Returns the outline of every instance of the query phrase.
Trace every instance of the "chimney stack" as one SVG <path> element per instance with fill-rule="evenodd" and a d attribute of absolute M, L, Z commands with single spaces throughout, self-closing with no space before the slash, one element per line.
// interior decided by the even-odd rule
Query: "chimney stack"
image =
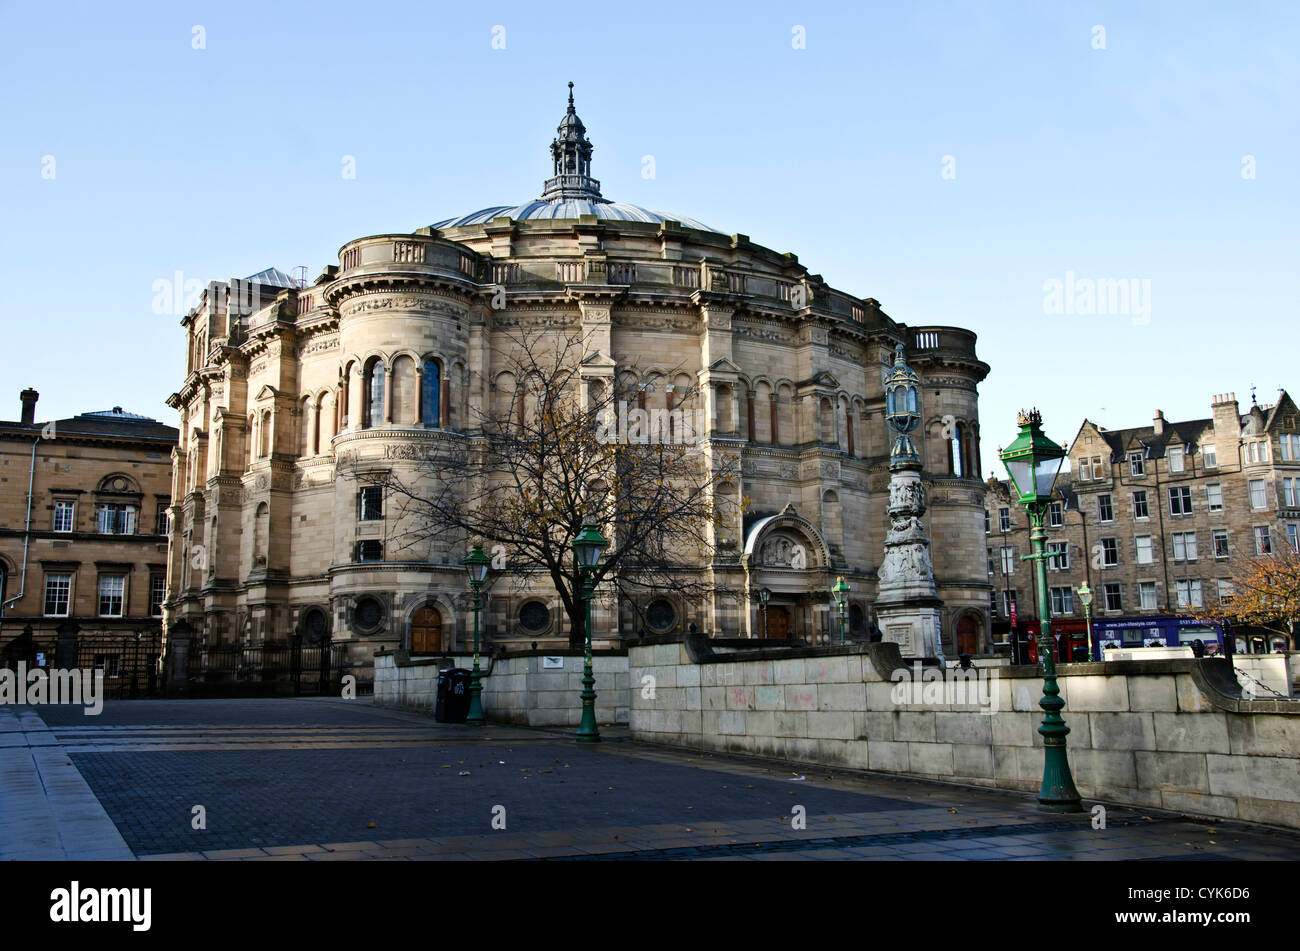
<path fill-rule="evenodd" d="M 1157 409 L 1153 424 L 1154 435 L 1158 436 L 1163 435 L 1165 421 L 1162 410 Z"/>
<path fill-rule="evenodd" d="M 20 392 L 20 399 L 22 404 L 21 421 L 22 425 L 28 426 L 33 424 L 35 420 L 35 407 L 39 397 L 38 391 L 28 388 Z"/>

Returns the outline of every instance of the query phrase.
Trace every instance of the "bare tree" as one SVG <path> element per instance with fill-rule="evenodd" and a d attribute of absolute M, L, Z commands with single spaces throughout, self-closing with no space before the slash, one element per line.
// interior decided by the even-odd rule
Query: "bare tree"
<path fill-rule="evenodd" d="M 1236 627 L 1252 627 L 1290 637 L 1295 623 L 1300 617 L 1300 555 L 1288 545 L 1273 553 L 1251 558 L 1234 568 L 1230 586 L 1216 605 L 1194 608 L 1191 613 L 1200 620 L 1226 621 Z"/>
<path fill-rule="evenodd" d="M 570 621 L 570 646 L 580 647 L 586 638 L 582 580 L 572 544 L 587 522 L 595 525 L 610 542 L 592 578 L 597 587 L 609 581 L 635 610 L 659 593 L 672 592 L 693 604 L 707 594 L 736 594 L 704 579 L 702 570 L 714 559 L 720 521 L 728 517 L 738 523 L 740 504 L 717 498 L 718 488 L 734 481 L 740 454 L 713 445 L 702 431 L 704 399 L 694 390 L 673 392 L 674 409 L 640 410 L 607 371 L 597 372 L 586 358 L 593 350 L 580 335 L 555 332 L 532 336 L 517 330 L 498 348 L 495 366 L 508 369 L 516 382 L 514 393 L 491 394 L 459 443 L 441 442 L 420 457 L 413 470 L 358 474 L 358 479 L 385 486 L 386 496 L 398 503 L 401 544 L 417 549 L 438 540 L 449 553 L 477 542 L 505 560 L 506 574 L 522 589 L 544 572 L 560 598 Z"/>

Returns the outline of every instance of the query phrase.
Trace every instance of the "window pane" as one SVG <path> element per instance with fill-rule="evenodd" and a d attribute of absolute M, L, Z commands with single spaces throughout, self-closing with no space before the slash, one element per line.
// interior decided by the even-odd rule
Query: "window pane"
<path fill-rule="evenodd" d="M 98 613 L 103 616 L 123 616 L 123 607 L 125 578 L 121 576 L 104 576 L 99 579 L 99 604 Z"/>
<path fill-rule="evenodd" d="M 422 419 L 425 426 L 430 427 L 437 427 L 440 423 L 440 370 L 438 364 L 431 360 L 425 360 L 423 368 L 423 377 L 422 381 L 423 391 Z"/>
<path fill-rule="evenodd" d="M 45 615 L 64 616 L 69 613 L 71 575 L 63 574 L 45 576 L 44 611 Z"/>

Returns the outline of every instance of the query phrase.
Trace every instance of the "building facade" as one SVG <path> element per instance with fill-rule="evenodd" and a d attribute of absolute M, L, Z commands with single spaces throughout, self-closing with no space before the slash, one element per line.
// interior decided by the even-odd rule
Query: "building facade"
<path fill-rule="evenodd" d="M 1061 499 L 1047 516 L 1050 615 L 1061 631 L 1081 633 L 1087 619 L 1077 591 L 1085 581 L 1095 594 L 1091 612 L 1095 619 L 1185 617 L 1197 608 L 1209 608 L 1232 595 L 1232 575 L 1247 560 L 1287 545 L 1300 552 L 1300 411 L 1284 390 L 1273 405 L 1252 404 L 1243 414 L 1233 393 L 1214 397 L 1208 418 L 1173 423 L 1158 410 L 1150 426 L 1111 430 L 1085 419 L 1069 447 L 1069 470 L 1059 477 L 1056 493 Z M 1020 622 L 1036 621 L 1038 612 L 1032 563 L 1019 560 L 1030 551 L 1027 515 L 1010 497 L 1006 481 L 990 480 L 985 525 L 995 633 L 1002 640 L 1009 626 L 1013 602 Z M 1242 631 L 1236 646 L 1244 652 L 1259 653 L 1294 646 L 1278 635 Z"/>
<path fill-rule="evenodd" d="M 23 390 L 21 420 L 0 422 L 0 469 L 6 490 L 0 493 L 0 647 L 6 661 L 32 661 L 34 650 L 46 655 L 61 638 L 67 667 L 77 665 L 76 656 L 65 653 L 95 641 L 108 677 L 114 677 L 122 642 L 141 653 L 160 648 L 165 594 L 172 452 L 177 442 L 177 430 L 146 417 L 124 412 L 120 407 L 53 421 L 36 421 L 37 392 Z"/>
<path fill-rule="evenodd" d="M 726 451 L 740 458 L 740 476 L 717 488 L 733 517 L 718 528 L 717 551 L 693 569 L 742 595 L 688 604 L 667 596 L 633 610 L 609 596 L 596 602 L 596 642 L 635 636 L 638 615 L 657 633 L 692 625 L 718 636 L 825 638 L 838 623 L 829 589 L 840 574 L 852 585 L 850 620 L 856 634 L 867 632 L 887 519 L 888 452 L 881 377 L 899 343 L 923 382 L 921 449 L 946 640 L 959 630 L 978 648 L 987 641 L 989 588 L 979 554 L 985 486 L 979 476 L 977 387 L 989 369 L 975 354 L 975 334 L 955 327 L 909 327 L 890 318 L 879 304 L 832 288 L 795 258 L 684 218 L 605 199 L 591 173 L 591 146 L 570 97 L 539 200 L 492 207 L 411 232 L 351 240 L 311 286 L 213 285 L 182 322 L 189 342 L 185 380 L 169 402 L 180 414 L 181 439 L 175 455 L 169 618 L 184 618 L 211 643 L 281 639 L 299 632 L 353 644 L 353 662 L 364 665 L 376 648 L 444 651 L 466 643 L 468 603 L 459 545 L 399 546 L 396 505 L 344 476 L 345 469 L 402 470 L 435 446 L 463 445 L 479 436 L 482 419 L 512 413 L 522 388 L 498 357 L 512 335 L 582 334 L 585 376 L 627 394 L 645 409 L 674 409 L 674 393 L 697 392 L 704 402 L 705 456 Z M 539 584 L 522 591 L 495 586 L 483 617 L 488 643 L 565 644 L 566 624 L 554 592 Z"/>

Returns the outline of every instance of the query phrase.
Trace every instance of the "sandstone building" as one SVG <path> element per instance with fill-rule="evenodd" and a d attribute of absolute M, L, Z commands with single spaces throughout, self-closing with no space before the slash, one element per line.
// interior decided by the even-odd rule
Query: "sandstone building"
<path fill-rule="evenodd" d="M 70 651 L 91 642 L 114 646 L 125 640 L 134 655 L 137 632 L 143 645 L 160 648 L 166 572 L 172 453 L 177 441 L 177 430 L 146 417 L 124 412 L 120 407 L 47 422 L 36 421 L 37 391 L 23 390 L 21 419 L 0 423 L 0 603 L 0 647 L 6 661 L 30 660 L 33 649 L 48 655 L 62 633 L 67 667 L 79 663 Z M 118 668 L 119 647 L 103 646 L 98 664 L 112 677 Z M 30 628 L 23 644 L 15 642 Z"/>
<path fill-rule="evenodd" d="M 1069 448 L 1069 473 L 1062 472 L 1056 492 L 1062 500 L 1047 516 L 1048 547 L 1060 553 L 1049 564 L 1049 598 L 1055 630 L 1082 636 L 1086 618 L 1076 590 L 1086 581 L 1095 594 L 1092 612 L 1095 619 L 1185 616 L 1195 607 L 1210 607 L 1232 594 L 1231 576 L 1246 560 L 1286 545 L 1300 551 L 1300 411 L 1285 391 L 1272 406 L 1253 405 L 1243 414 L 1233 394 L 1215 396 L 1207 418 L 1174 423 L 1158 411 L 1150 425 L 1112 431 L 1085 419 Z M 988 571 L 993 587 L 994 628 L 1001 636 L 1008 626 L 1012 600 L 1021 625 L 1038 617 L 1032 565 L 1019 559 L 1030 550 L 1027 516 L 1010 498 L 1005 481 L 990 480 L 986 521 Z M 1254 654 L 1293 647 L 1279 635 L 1239 630 L 1236 649 Z"/>
<path fill-rule="evenodd" d="M 512 413 L 519 384 L 495 358 L 507 334 L 581 333 L 590 346 L 584 373 L 651 408 L 672 408 L 675 392 L 704 393 L 707 451 L 739 454 L 742 476 L 720 488 L 735 518 L 719 529 L 716 555 L 696 569 L 743 594 L 688 604 L 668 596 L 639 607 L 654 633 L 698 627 L 717 636 L 825 638 L 836 625 L 830 588 L 841 573 L 852 587 L 850 617 L 855 634 L 868 632 L 886 518 L 889 440 L 883 420 L 882 374 L 899 343 L 924 383 L 922 451 L 945 643 L 983 650 L 989 632 L 989 588 L 980 545 L 985 486 L 980 477 L 977 387 L 990 368 L 976 357 L 974 333 L 956 327 L 909 327 L 890 318 L 876 301 L 836 290 L 790 255 L 687 219 L 605 199 L 591 172 L 592 148 L 571 97 L 551 150 L 551 173 L 536 201 L 487 208 L 414 231 L 353 239 L 310 286 L 262 276 L 251 285 L 214 284 L 182 322 L 188 341 L 185 379 L 168 403 L 179 412 L 181 436 L 175 455 L 168 618 L 185 619 L 211 643 L 284 639 L 298 632 L 350 643 L 358 665 L 381 647 L 433 652 L 465 645 L 469 628 L 462 547 L 400 544 L 393 501 L 345 476 L 345 469 L 402 470 L 432 446 L 467 443 L 487 415 Z M 483 616 L 489 643 L 558 646 L 566 642 L 566 622 L 553 591 L 494 587 Z M 610 643 L 637 633 L 629 606 L 607 597 L 596 604 L 596 641 Z M 760 615 L 759 589 L 771 592 L 766 616 Z"/>

